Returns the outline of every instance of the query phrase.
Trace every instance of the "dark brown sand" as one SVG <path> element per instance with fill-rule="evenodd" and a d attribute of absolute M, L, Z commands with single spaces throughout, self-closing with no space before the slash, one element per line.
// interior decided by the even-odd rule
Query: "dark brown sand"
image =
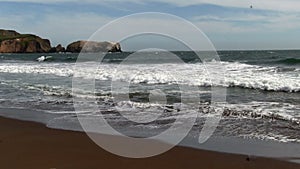
<path fill-rule="evenodd" d="M 169 151 L 159 156 L 143 159 L 132 159 L 120 157 L 109 153 L 105 151 L 92 142 L 85 133 L 49 129 L 40 124 L 9 119 L 4 118 L 0 118 L 0 169 L 149 169 L 191 169 L 195 168 L 200 169 L 215 169 L 219 168 L 226 169 L 290 169 L 299 169 L 300 165 L 273 159 L 259 158 L 253 158 L 247 159 L 247 156 L 241 155 L 236 155 L 199 150 L 181 147 L 176 147 Z M 110 138 L 110 136 L 103 136 L 103 138 Z"/>

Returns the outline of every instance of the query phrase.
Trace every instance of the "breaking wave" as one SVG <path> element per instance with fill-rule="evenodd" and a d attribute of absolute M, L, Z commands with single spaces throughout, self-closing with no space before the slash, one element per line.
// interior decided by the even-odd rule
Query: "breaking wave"
<path fill-rule="evenodd" d="M 97 70 L 94 70 L 92 65 L 97 63 L 87 62 L 81 64 L 85 69 L 81 72 L 76 72 L 76 77 L 85 78 L 95 78 L 99 80 L 117 80 L 126 81 L 135 84 L 143 83 L 146 84 L 178 84 L 200 86 L 212 86 L 233 87 L 237 87 L 253 89 L 258 89 L 268 91 L 291 92 L 300 92 L 300 70 L 296 68 L 291 69 L 279 67 L 266 67 L 235 62 L 221 62 L 222 66 L 226 69 L 226 72 L 224 80 L 218 82 L 213 80 L 215 75 L 213 73 L 208 74 L 204 65 L 200 63 L 194 64 L 159 64 L 147 65 L 143 64 L 127 65 L 105 64 L 101 64 Z M 46 75 L 51 75 L 67 77 L 72 77 L 74 74 L 74 63 L 53 63 L 49 64 L 19 63 L 6 63 L 4 64 L 0 64 L 0 72 L 7 73 L 21 73 Z"/>
<path fill-rule="evenodd" d="M 286 64 L 291 65 L 300 64 L 300 59 L 292 58 L 286 58 L 288 59 L 283 59 L 275 62 L 282 64 Z"/>

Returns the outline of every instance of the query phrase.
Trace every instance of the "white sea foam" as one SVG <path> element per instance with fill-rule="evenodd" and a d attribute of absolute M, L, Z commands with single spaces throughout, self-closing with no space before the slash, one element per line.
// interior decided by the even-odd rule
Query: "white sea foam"
<path fill-rule="evenodd" d="M 299 125 L 300 123 L 299 112 L 300 114 L 300 106 L 288 103 L 270 102 L 259 102 L 253 101 L 248 103 L 230 104 L 226 104 L 224 114 L 224 116 L 234 117 L 247 118 L 267 118 L 277 120 L 281 120 L 293 122 Z M 226 110 L 230 111 L 226 113 Z"/>
<path fill-rule="evenodd" d="M 300 69 L 295 69 L 292 71 L 281 71 L 276 67 L 264 67 L 253 65 L 244 64 L 236 62 L 222 62 L 222 64 L 226 70 L 225 79 L 220 81 L 214 81 L 214 73 L 208 74 L 203 64 L 147 64 L 122 65 L 110 64 L 101 64 L 98 69 L 94 70 L 95 63 L 81 63 L 83 68 L 80 72 L 76 72 L 76 77 L 85 78 L 95 78 L 101 80 L 112 80 L 110 79 L 125 81 L 132 83 L 163 84 L 182 84 L 202 86 L 213 86 L 236 87 L 250 88 L 273 91 L 296 92 L 300 92 Z M 70 77 L 74 75 L 74 63 L 49 63 L 45 64 L 29 63 L 2 63 L 0 66 L 0 72 L 11 73 L 21 73 L 40 74 L 45 75 L 50 74 L 58 76 Z"/>
<path fill-rule="evenodd" d="M 240 135 L 240 137 L 247 138 L 265 140 L 270 140 L 277 141 L 285 143 L 291 142 L 295 142 L 300 143 L 300 140 L 295 138 L 290 138 L 290 137 L 279 134 L 270 133 L 266 134 L 262 134 L 253 133 L 245 135 Z"/>

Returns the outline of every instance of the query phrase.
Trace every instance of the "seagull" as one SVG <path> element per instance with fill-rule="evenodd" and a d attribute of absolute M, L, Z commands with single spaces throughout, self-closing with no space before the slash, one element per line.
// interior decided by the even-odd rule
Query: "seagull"
<path fill-rule="evenodd" d="M 250 8 L 252 9 L 253 7 L 251 4 Z"/>

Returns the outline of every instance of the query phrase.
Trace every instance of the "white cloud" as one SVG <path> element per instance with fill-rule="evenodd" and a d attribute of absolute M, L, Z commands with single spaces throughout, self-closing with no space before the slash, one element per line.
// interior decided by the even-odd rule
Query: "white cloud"
<path fill-rule="evenodd" d="M 77 13 L 79 14 L 69 13 L 59 14 L 55 14 L 47 15 L 41 20 L 37 22 L 30 22 L 30 24 L 27 24 L 28 20 L 32 20 L 31 15 L 18 15 L 0 16 L 0 23 L 5 26 L 0 28 L 9 29 L 13 29 L 18 31 L 21 33 L 33 33 L 38 35 L 44 38 L 48 38 L 51 40 L 53 47 L 59 43 L 66 45 L 72 41 L 86 39 L 90 37 L 95 31 L 105 24 L 114 19 L 112 18 L 93 14 Z"/>
<path fill-rule="evenodd" d="M 205 15 L 197 16 L 193 17 L 193 20 L 204 21 L 210 21 L 227 22 L 265 22 L 270 20 L 268 19 L 275 17 L 273 16 L 260 15 L 250 14 L 244 14 L 242 15 L 237 15 L 228 17 L 224 17 L 212 15 Z"/>
<path fill-rule="evenodd" d="M 291 30 L 295 30 L 300 28 L 300 18 L 298 14 L 292 13 L 286 13 L 283 12 L 272 15 L 246 14 L 241 14 L 233 16 L 224 16 L 208 15 L 196 16 L 191 19 L 199 25 L 203 25 L 202 28 L 208 32 L 213 33 L 230 33 L 263 32 L 267 31 L 270 32 L 286 32 Z"/>
<path fill-rule="evenodd" d="M 212 4 L 230 7 L 248 8 L 252 5 L 254 9 L 261 9 L 270 10 L 281 11 L 300 12 L 300 1 L 298 0 L 152 0 L 155 2 L 163 2 L 173 4 L 180 6 L 184 6 L 201 4 L 205 3 L 206 4 Z M 36 0 L 4 0 L 2 1 L 21 2 L 26 2 L 47 3 L 69 2 L 79 2 L 83 3 L 83 1 L 77 0 L 42 0 L 44 1 Z M 84 3 L 96 3 L 100 4 L 105 2 L 106 3 L 120 2 L 124 2 L 145 3 L 150 1 L 148 0 L 104 0 L 99 2 L 98 0 L 85 0 Z"/>
<path fill-rule="evenodd" d="M 28 15 L 24 16 L 0 16 L 0 22 L 6 25 L 5 29 L 14 29 L 22 33 L 35 33 L 43 38 L 47 38 L 51 40 L 53 46 L 54 46 L 61 42 L 64 47 L 71 42 L 78 40 L 85 40 L 89 38 L 100 28 L 116 18 L 109 18 L 111 17 L 99 16 L 94 14 L 90 14 L 78 13 L 80 14 L 69 13 L 59 14 L 55 13 L 55 14 L 48 15 L 41 20 L 30 24 L 23 24 L 28 22 Z M 160 17 L 152 18 L 150 15 L 149 19 L 145 14 L 146 17 L 135 17 L 123 20 L 121 26 L 117 24 L 110 28 L 107 33 L 102 33 L 95 37 L 91 40 L 108 41 L 118 41 L 121 37 L 125 38 L 127 34 L 126 32 L 133 36 L 142 30 L 146 32 L 150 29 L 160 33 L 165 32 L 166 35 L 178 35 L 178 40 L 187 39 L 192 42 L 197 42 L 205 40 L 194 28 L 192 32 L 190 25 L 180 20 L 175 20 L 171 17 Z M 210 45 L 204 45 L 206 43 L 199 43 L 203 45 L 197 47 L 201 48 L 210 48 Z M 177 29 L 179 24 L 181 29 Z M 15 18 L 14 20 L 6 18 Z"/>
<path fill-rule="evenodd" d="M 29 15 L 25 15 L 21 16 L 20 15 L 10 16 L 0 16 L 0 22 L 8 29 L 15 29 L 21 32 L 26 33 L 33 32 L 43 37 L 51 39 L 54 46 L 58 43 L 63 43 L 63 45 L 75 40 L 86 39 L 92 35 L 99 28 L 116 18 L 104 16 L 100 16 L 96 14 L 86 13 L 66 13 L 62 14 L 55 13 L 45 16 L 43 19 L 35 23 L 24 24 L 33 18 Z M 279 13 L 278 15 L 262 15 L 248 14 L 224 17 L 213 15 L 197 16 L 191 19 L 191 21 L 206 33 L 231 34 L 236 34 L 254 32 L 285 32 L 294 29 L 300 29 L 300 19 L 298 15 L 294 14 Z M 150 22 L 146 19 L 132 21 L 138 26 L 145 21 Z M 175 23 L 161 19 L 161 23 L 165 23 L 172 24 L 177 27 Z M 236 22 L 246 22 L 246 25 Z M 193 37 L 193 35 L 186 35 L 188 36 Z M 129 28 L 134 30 L 134 27 Z M 112 39 L 106 39 L 109 40 L 113 40 L 113 36 Z"/>
<path fill-rule="evenodd" d="M 23 33 L 34 33 L 42 37 L 51 39 L 53 46 L 61 42 L 64 46 L 73 41 L 88 38 L 98 29 L 105 24 L 115 19 L 116 18 L 90 13 L 84 13 L 65 12 L 61 13 L 55 13 L 47 14 L 40 20 L 36 22 L 27 22 L 35 18 L 29 14 L 23 15 L 6 16 L 0 15 L 0 23 L 8 29 L 15 29 Z M 213 13 L 202 16 L 196 16 L 190 20 L 206 33 L 212 34 L 216 35 L 219 41 L 223 41 L 222 45 L 227 44 L 227 42 L 222 35 L 236 35 L 241 38 L 245 35 L 251 33 L 251 35 L 260 34 L 267 32 L 276 32 L 272 34 L 284 34 L 287 32 L 300 28 L 300 19 L 299 14 L 291 12 L 272 12 L 272 14 L 256 14 L 255 12 L 228 16 L 218 16 Z M 231 6 L 235 5 L 240 7 L 244 5 L 248 6 L 247 3 L 241 0 L 237 1 L 229 0 L 219 1 L 213 0 L 209 2 L 218 4 L 218 5 Z M 194 1 L 179 1 L 163 0 L 166 2 L 174 3 L 177 5 L 186 5 L 197 4 L 200 2 L 208 2 L 204 0 Z M 268 0 L 276 2 L 287 3 L 284 8 L 291 9 L 293 8 L 287 6 L 293 2 L 300 3 L 293 0 L 280 1 L 278 0 Z M 164 21 L 162 18 L 160 24 L 166 23 L 174 25 L 174 28 L 178 27 L 177 23 L 169 21 Z M 132 21 L 139 25 L 143 25 L 144 22 L 150 22 L 145 19 Z M 52 0 L 51 3 L 65 1 L 75 1 L 73 0 Z M 187 36 L 191 38 L 198 38 L 187 32 Z M 128 1 L 145 2 L 144 0 L 126 0 Z M 37 0 L 24 0 L 26 1 L 37 2 L 41 2 Z M 278 39 L 278 43 L 285 45 L 280 39 Z M 113 34 L 110 39 L 104 39 L 107 40 L 114 40 Z M 241 45 L 246 40 L 240 39 Z M 283 7 L 285 5 L 279 4 L 276 5 Z M 255 41 L 254 37 L 250 37 L 253 41 Z M 89 0 L 89 2 L 96 2 L 93 0 Z M 253 2 L 257 2 L 259 1 L 253 0 Z M 254 7 L 258 7 L 253 3 Z M 133 25 L 130 29 L 134 29 Z M 258 42 L 257 46 L 261 45 Z M 269 8 L 273 8 L 270 5 Z M 242 24 L 244 22 L 247 24 Z"/>
<path fill-rule="evenodd" d="M 254 9 L 262 9 L 280 11 L 300 11 L 299 7 L 300 5 L 300 1 L 298 0 L 191 0 L 187 1 L 175 0 L 163 0 L 163 1 L 171 3 L 175 3 L 182 6 L 200 4 L 200 3 L 213 4 L 223 6 L 235 7 L 244 8 L 248 8 L 252 5 Z"/>
<path fill-rule="evenodd" d="M 235 25 L 231 24 L 233 23 L 224 22 L 211 21 L 207 22 L 194 22 L 197 26 L 198 27 L 206 33 L 214 33 L 229 34 L 227 33 L 234 34 L 245 33 L 249 32 L 253 32 L 257 31 L 257 28 L 253 27 L 246 27 Z"/>

